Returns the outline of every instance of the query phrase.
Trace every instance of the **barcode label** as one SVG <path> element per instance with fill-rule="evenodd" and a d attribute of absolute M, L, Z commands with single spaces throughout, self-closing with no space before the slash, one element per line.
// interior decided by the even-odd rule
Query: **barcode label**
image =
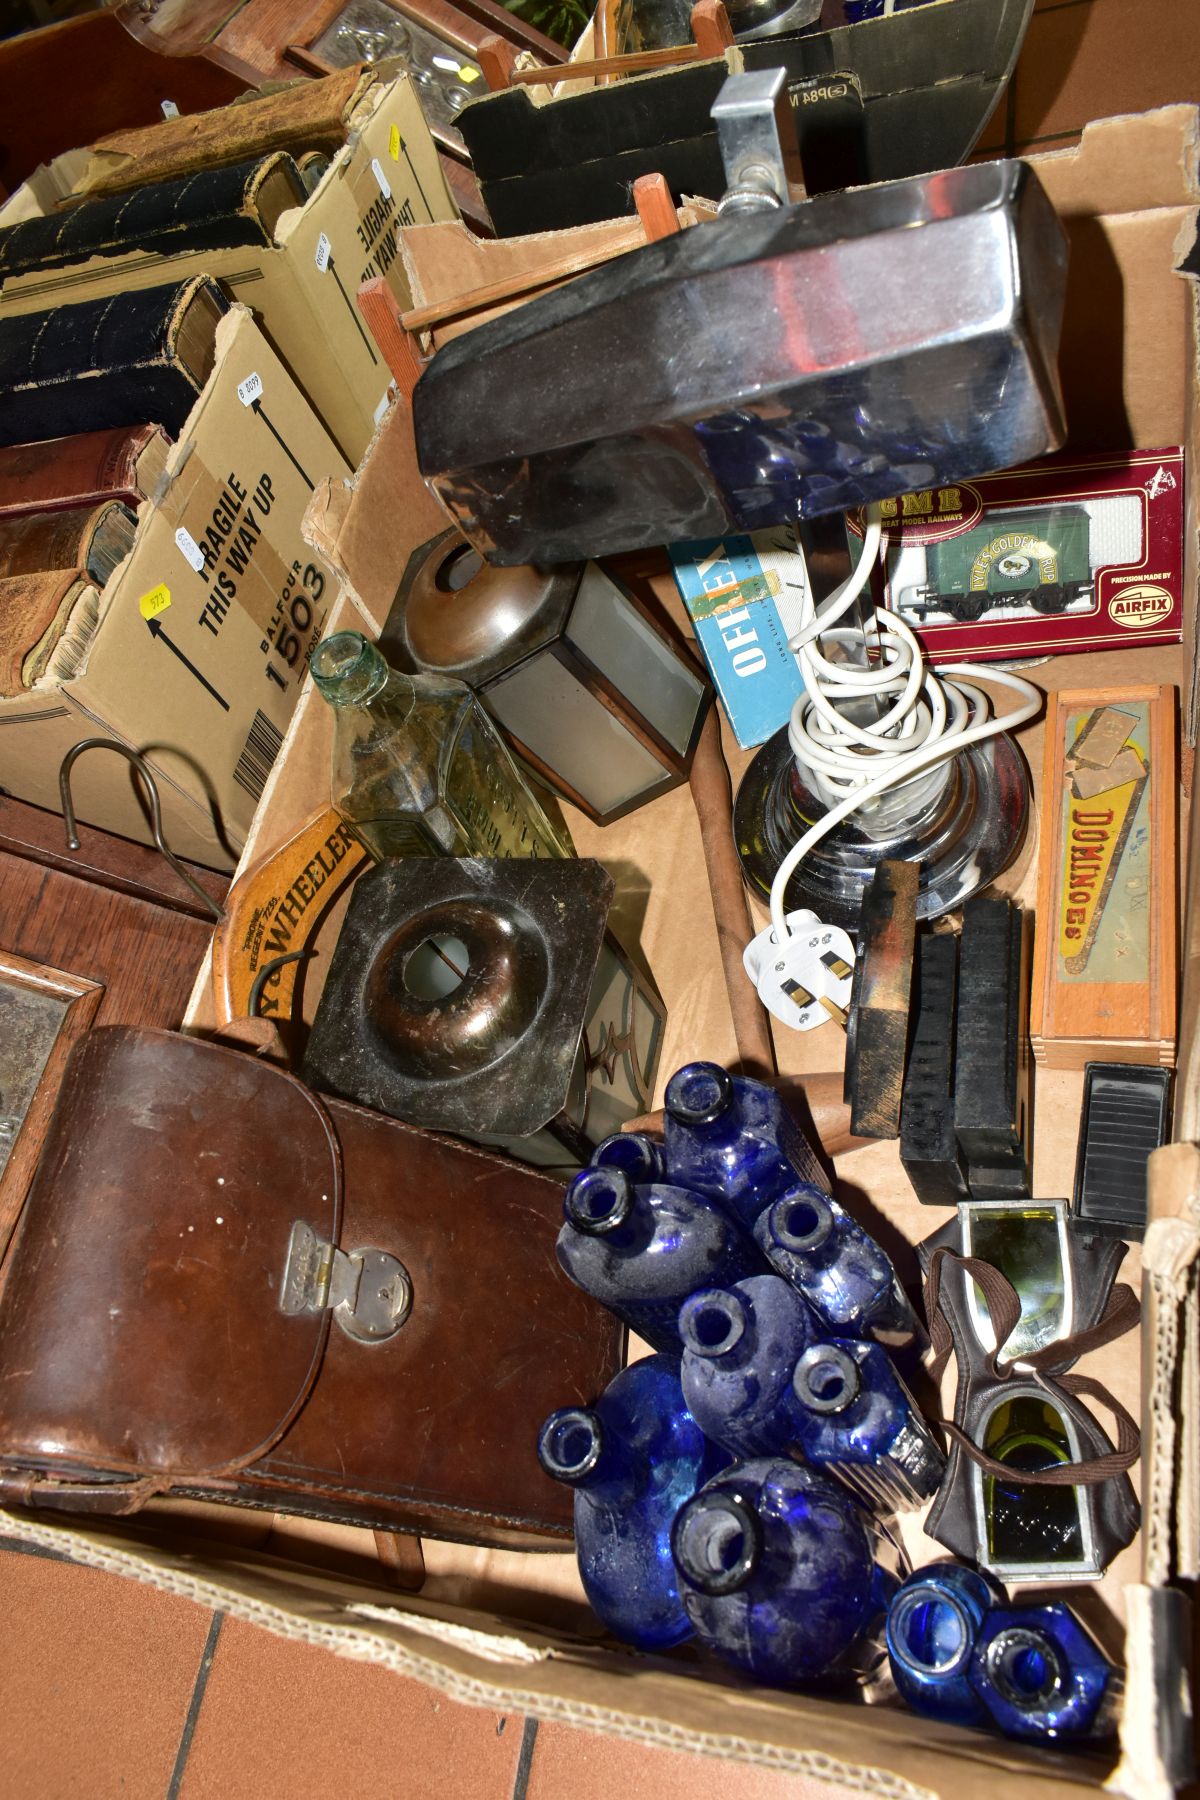
<path fill-rule="evenodd" d="M 234 772 L 234 780 L 257 802 L 261 797 L 266 779 L 282 744 L 282 733 L 260 709 L 256 714 Z"/>
<path fill-rule="evenodd" d="M 376 158 L 371 161 L 371 168 L 377 181 L 382 197 L 386 200 L 391 198 L 392 191 L 387 177 L 379 160 Z"/>

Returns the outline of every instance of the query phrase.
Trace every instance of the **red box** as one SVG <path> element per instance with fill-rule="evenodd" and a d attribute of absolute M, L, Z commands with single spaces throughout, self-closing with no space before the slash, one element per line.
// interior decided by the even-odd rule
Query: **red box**
<path fill-rule="evenodd" d="M 1131 645 L 1180 642 L 1183 617 L 1183 452 L 1177 447 L 1083 456 L 1060 455 L 971 482 L 943 485 L 882 503 L 888 548 L 886 602 L 915 630 L 931 660 L 999 660 Z"/>

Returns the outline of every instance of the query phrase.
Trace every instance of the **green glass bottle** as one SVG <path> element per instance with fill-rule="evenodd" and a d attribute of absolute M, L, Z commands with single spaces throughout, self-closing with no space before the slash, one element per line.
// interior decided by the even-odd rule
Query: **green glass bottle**
<path fill-rule="evenodd" d="M 313 653 L 311 668 L 317 688 L 335 709 L 332 803 L 374 858 L 419 855 L 499 857 L 567 857 L 575 854 L 568 835 L 547 818 L 485 711 L 469 688 L 454 679 L 397 673 L 390 669 L 380 652 L 358 632 L 340 632 L 324 639 Z"/>

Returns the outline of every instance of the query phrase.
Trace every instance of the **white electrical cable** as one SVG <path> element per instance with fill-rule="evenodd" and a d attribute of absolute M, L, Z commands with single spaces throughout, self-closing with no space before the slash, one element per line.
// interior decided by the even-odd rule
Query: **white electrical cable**
<path fill-rule="evenodd" d="M 774 878 L 770 896 L 771 922 L 779 946 L 789 937 L 783 897 L 795 869 L 823 837 L 864 804 L 972 745 L 1021 726 L 1039 712 L 1043 696 L 1034 685 L 1004 670 L 959 662 L 927 667 L 917 637 L 897 614 L 881 607 L 873 611 L 880 655 L 878 667 L 867 669 L 831 661 L 815 646 L 818 636 L 836 643 L 862 642 L 858 628 L 838 628 L 837 623 L 867 585 L 873 564 L 885 544 L 878 506 L 868 507 L 863 549 L 853 575 L 818 611 L 806 589 L 800 629 L 788 642 L 798 658 L 806 690 L 791 709 L 788 740 L 800 766 L 827 810 L 787 853 Z M 847 720 L 836 704 L 865 694 L 891 702 L 869 727 Z M 973 682 L 979 679 L 997 683 L 1019 696 L 1019 704 L 1001 717 L 989 717 L 989 699 Z"/>

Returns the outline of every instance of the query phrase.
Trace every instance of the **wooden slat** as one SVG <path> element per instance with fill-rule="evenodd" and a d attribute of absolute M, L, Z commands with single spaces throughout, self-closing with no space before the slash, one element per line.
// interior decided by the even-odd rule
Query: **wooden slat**
<path fill-rule="evenodd" d="M 401 394 L 408 401 L 423 369 L 423 363 L 406 329 L 395 297 L 384 278 L 375 277 L 359 286 L 356 297 L 358 307 L 382 354 Z"/>
<path fill-rule="evenodd" d="M 633 184 L 633 199 L 647 242 L 653 242 L 677 233 L 681 227 L 670 189 L 663 174 L 655 172 L 638 177 Z"/>
<path fill-rule="evenodd" d="M 532 270 L 524 271 L 403 313 L 396 312 L 397 323 L 406 332 L 422 331 L 511 299 L 527 296 L 544 288 L 588 271 L 639 247 L 643 240 L 636 227 L 631 226 L 628 239 L 594 250 L 573 252 Z"/>

